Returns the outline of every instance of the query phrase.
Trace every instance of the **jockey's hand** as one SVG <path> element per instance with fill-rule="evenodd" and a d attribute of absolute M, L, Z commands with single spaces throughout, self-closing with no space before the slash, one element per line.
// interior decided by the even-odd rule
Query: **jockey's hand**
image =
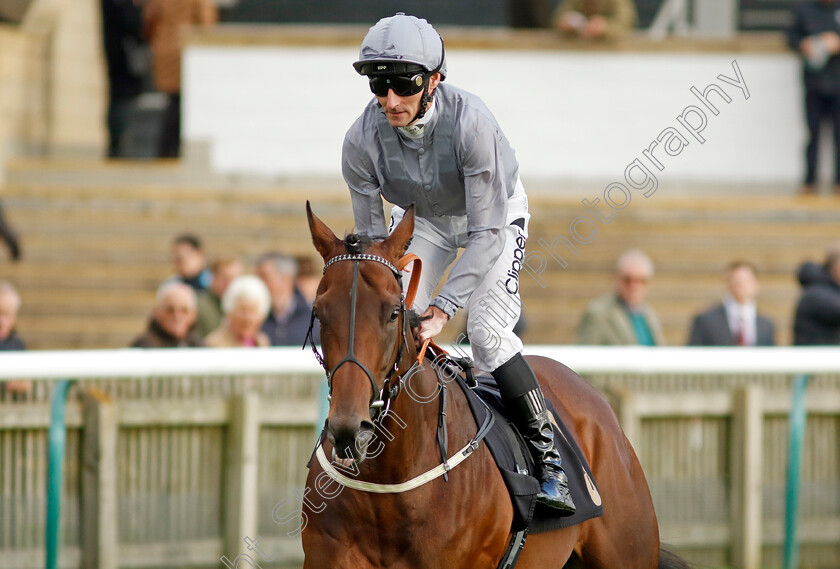
<path fill-rule="evenodd" d="M 421 324 L 414 331 L 415 340 L 418 344 L 422 344 L 427 339 L 432 339 L 440 333 L 449 318 L 446 313 L 436 306 L 429 306 L 421 317 Z"/>

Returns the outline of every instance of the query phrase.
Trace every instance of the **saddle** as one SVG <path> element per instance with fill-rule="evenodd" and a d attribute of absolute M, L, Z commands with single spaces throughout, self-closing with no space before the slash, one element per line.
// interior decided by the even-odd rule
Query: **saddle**
<path fill-rule="evenodd" d="M 548 400 L 546 404 L 554 420 L 555 439 L 569 483 L 570 491 L 577 510 L 572 516 L 561 516 L 558 510 L 537 504 L 536 497 L 540 490 L 540 483 L 534 475 L 535 465 L 524 440 L 510 420 L 505 416 L 504 405 L 494 379 L 488 375 L 473 375 L 471 360 L 467 358 L 456 358 L 448 355 L 435 361 L 437 365 L 450 366 L 448 377 L 453 377 L 466 396 L 477 425 L 484 424 L 488 413 L 492 413 L 495 420 L 492 427 L 484 439 L 494 459 L 507 488 L 513 508 L 512 532 L 539 533 L 571 526 L 603 515 L 601 499 L 590 468 L 572 434 Z"/>

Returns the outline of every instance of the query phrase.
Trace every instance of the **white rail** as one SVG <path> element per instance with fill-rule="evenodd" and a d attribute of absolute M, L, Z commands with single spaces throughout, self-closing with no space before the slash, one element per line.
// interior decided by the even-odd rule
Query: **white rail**
<path fill-rule="evenodd" d="M 136 349 L 10 352 L 0 354 L 0 380 L 25 379 L 123 379 L 176 376 L 213 376 L 323 373 L 310 350 L 290 348 L 246 349 Z M 528 346 L 524 353 L 550 357 L 561 362 L 580 373 L 630 373 L 647 374 L 688 373 L 721 375 L 740 374 L 801 374 L 840 373 L 840 347 L 712 348 L 663 347 L 657 348 L 633 347 Z"/>

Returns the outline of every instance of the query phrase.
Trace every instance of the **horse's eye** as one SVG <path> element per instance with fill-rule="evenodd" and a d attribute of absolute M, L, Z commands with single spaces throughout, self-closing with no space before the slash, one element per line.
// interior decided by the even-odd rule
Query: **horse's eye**
<path fill-rule="evenodd" d="M 400 314 L 400 309 L 395 307 L 390 316 L 390 320 L 391 322 L 395 322 L 398 318 Z"/>

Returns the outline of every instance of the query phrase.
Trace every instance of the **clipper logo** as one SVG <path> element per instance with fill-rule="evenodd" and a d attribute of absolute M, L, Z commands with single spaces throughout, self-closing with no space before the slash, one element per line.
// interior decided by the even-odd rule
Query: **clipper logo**
<path fill-rule="evenodd" d="M 517 294 L 519 290 L 519 277 L 525 253 L 525 248 L 526 240 L 520 228 L 516 240 L 516 247 L 513 253 L 514 258 L 511 265 L 506 274 L 508 278 L 505 281 L 505 290 L 511 294 Z"/>

